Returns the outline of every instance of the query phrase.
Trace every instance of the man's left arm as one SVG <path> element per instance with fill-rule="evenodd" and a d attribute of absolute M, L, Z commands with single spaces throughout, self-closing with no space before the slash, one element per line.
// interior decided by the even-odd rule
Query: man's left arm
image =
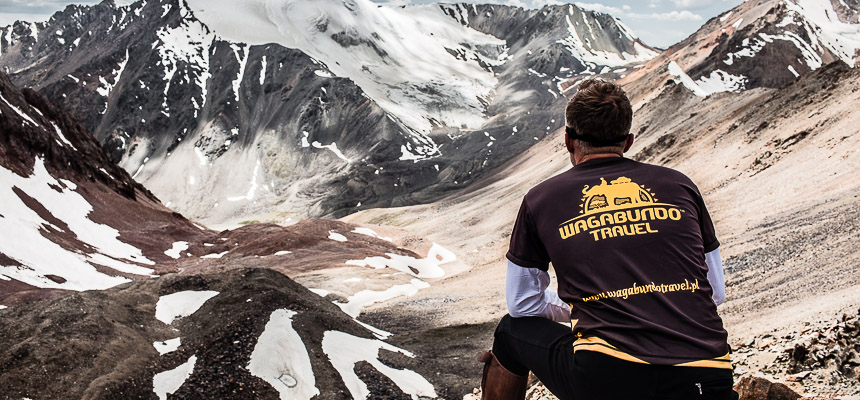
<path fill-rule="evenodd" d="M 558 322 L 570 322 L 570 307 L 560 299 L 555 291 L 548 289 L 550 278 L 548 272 L 535 268 L 525 268 L 508 260 L 506 278 L 506 301 L 509 314 L 515 318 L 531 316 L 543 317 Z"/>

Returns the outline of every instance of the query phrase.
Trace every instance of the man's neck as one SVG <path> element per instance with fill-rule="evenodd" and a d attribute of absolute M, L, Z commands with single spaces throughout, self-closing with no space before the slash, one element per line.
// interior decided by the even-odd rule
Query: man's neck
<path fill-rule="evenodd" d="M 605 158 L 622 157 L 622 154 L 616 153 L 600 153 L 594 154 L 585 155 L 577 157 L 575 154 L 571 154 L 572 158 L 573 164 L 576 165 L 583 163 L 590 160 L 597 159 Z"/>

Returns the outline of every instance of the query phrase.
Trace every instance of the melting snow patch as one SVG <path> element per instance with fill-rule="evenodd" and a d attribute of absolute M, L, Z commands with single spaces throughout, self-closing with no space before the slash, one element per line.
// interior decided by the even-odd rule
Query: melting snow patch
<path fill-rule="evenodd" d="M 348 240 L 344 235 L 337 233 L 333 231 L 329 231 L 329 234 L 328 239 L 334 240 L 340 242 L 345 242 Z"/>
<path fill-rule="evenodd" d="M 413 279 L 409 284 L 396 285 L 388 289 L 382 291 L 364 290 L 358 292 L 348 298 L 346 303 L 335 302 L 343 311 L 354 318 L 359 316 L 363 308 L 373 304 L 386 301 L 401 296 L 410 296 L 415 294 L 421 289 L 430 288 L 429 284 L 418 279 Z"/>
<path fill-rule="evenodd" d="M 11 108 L 20 116 L 27 122 L 30 123 L 35 126 L 39 125 L 27 114 L 20 109 L 10 103 L 0 94 L 0 98 L 5 104 Z"/>
<path fill-rule="evenodd" d="M 668 70 L 670 74 L 678 78 L 682 84 L 690 90 L 697 96 L 704 97 L 708 95 L 708 93 L 697 85 L 681 68 L 675 61 L 671 61 L 668 66 Z"/>
<path fill-rule="evenodd" d="M 279 251 L 273 254 L 276 256 L 280 256 L 285 255 L 292 254 L 292 251 L 284 250 L 283 251 Z"/>
<path fill-rule="evenodd" d="M 217 291 L 183 291 L 160 297 L 156 305 L 155 317 L 166 324 L 170 324 L 177 319 L 190 315 L 197 311 L 206 301 L 219 294 Z"/>
<path fill-rule="evenodd" d="M 324 297 L 331 293 L 330 291 L 324 289 L 310 288 L 308 289 L 310 291 L 320 296 L 320 297 Z"/>
<path fill-rule="evenodd" d="M 379 339 L 386 339 L 393 335 L 391 333 L 362 322 L 356 319 L 353 319 L 355 322 L 364 327 L 373 333 L 373 335 Z"/>
<path fill-rule="evenodd" d="M 795 69 L 793 66 L 789 65 L 787 68 L 796 78 L 800 76 L 800 75 Z"/>
<path fill-rule="evenodd" d="M 401 161 L 411 161 L 416 162 L 425 158 L 425 156 L 418 155 L 413 153 L 409 151 L 409 148 L 405 145 L 401 145 L 401 155 L 399 159 Z"/>
<path fill-rule="evenodd" d="M 228 253 L 229 253 L 229 251 L 225 251 L 221 253 L 214 253 L 205 255 L 200 258 L 209 259 L 219 259 L 221 258 Z"/>
<path fill-rule="evenodd" d="M 369 228 L 361 227 L 357 227 L 352 231 L 350 232 L 354 233 L 361 234 L 373 237 L 387 241 L 392 242 L 393 240 L 392 238 L 388 237 L 383 237 L 377 234 L 376 232 Z"/>
<path fill-rule="evenodd" d="M 8 307 L 9 306 L 1 305 L 0 304 L 0 309 L 7 309 Z"/>
<path fill-rule="evenodd" d="M 312 147 L 320 149 L 327 149 L 331 151 L 339 158 L 349 163 L 350 161 L 338 148 L 336 143 L 333 142 L 329 145 L 322 145 L 319 141 L 315 141 L 311 143 Z M 307 147 L 304 145 L 305 141 L 303 141 L 303 147 Z"/>
<path fill-rule="evenodd" d="M 172 370 L 162 372 L 154 376 L 153 381 L 154 391 L 160 400 L 166 400 L 168 394 L 172 394 L 182 386 L 187 379 L 193 372 L 196 361 L 196 356 L 191 356 L 186 363 L 183 364 Z"/>
<path fill-rule="evenodd" d="M 293 400 L 309 399 L 321 393 L 315 386 L 315 379 L 307 349 L 298 334 L 293 327 L 291 318 L 297 313 L 287 309 L 274 310 L 252 353 L 248 367 L 249 373 L 266 381 L 279 393 L 282 400 Z"/>
<path fill-rule="evenodd" d="M 420 396 L 436 398 L 437 395 L 432 385 L 424 378 L 413 371 L 393 369 L 379 361 L 379 350 L 382 349 L 403 354 L 409 357 L 415 357 L 409 352 L 378 340 L 361 338 L 339 331 L 326 331 L 322 341 L 323 351 L 327 354 L 332 364 L 341 376 L 353 399 L 366 399 L 370 393 L 365 383 L 354 372 L 355 364 L 361 361 L 365 361 L 372 365 L 375 369 L 393 381 L 401 391 L 416 399 Z"/>
<path fill-rule="evenodd" d="M 180 338 L 179 337 L 171 339 L 164 341 L 159 341 L 153 342 L 153 345 L 160 355 L 166 354 L 176 350 L 180 346 L 181 342 Z"/>
<path fill-rule="evenodd" d="M 703 77 L 698 80 L 697 83 L 700 88 L 709 94 L 721 92 L 738 92 L 744 89 L 746 84 L 747 78 L 743 76 L 735 76 L 718 69 L 714 71 L 707 77 Z"/>
<path fill-rule="evenodd" d="M 360 266 L 370 266 L 377 269 L 389 267 L 419 278 L 438 278 L 444 276 L 445 272 L 440 265 L 456 260 L 456 255 L 438 244 L 433 243 L 427 257 L 423 259 L 417 259 L 413 257 L 400 255 L 392 253 L 385 253 L 388 258 L 379 256 L 375 257 L 368 257 L 362 260 L 348 260 L 345 264 Z"/>
<path fill-rule="evenodd" d="M 52 122 L 53 127 L 54 127 L 57 134 L 62 141 L 70 146 L 73 150 L 77 151 L 77 150 L 73 144 L 65 137 L 60 129 L 57 125 L 56 123 Z"/>
<path fill-rule="evenodd" d="M 189 247 L 188 242 L 182 241 L 177 241 L 172 244 L 172 248 L 165 251 L 164 253 L 174 259 L 179 259 L 181 255 L 181 252 L 187 250 Z"/>

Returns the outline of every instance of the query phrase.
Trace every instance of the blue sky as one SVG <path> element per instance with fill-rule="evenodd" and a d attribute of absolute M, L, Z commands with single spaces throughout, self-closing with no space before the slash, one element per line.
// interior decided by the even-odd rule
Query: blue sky
<path fill-rule="evenodd" d="M 508 4 L 522 7 L 535 8 L 550 4 L 574 3 L 584 8 L 610 13 L 620 19 L 637 33 L 645 43 L 653 46 L 666 47 L 683 39 L 694 32 L 707 20 L 741 3 L 744 0 L 642 0 L 638 1 L 622 0 L 595 0 L 573 1 L 551 0 L 464 0 L 452 1 L 446 2 L 463 2 Z M 50 15 L 71 3 L 84 4 L 96 4 L 100 0 L 0 0 L 0 26 L 5 26 L 16 20 L 37 21 L 47 20 Z M 432 0 L 373 0 L 380 3 L 401 4 L 421 4 L 437 2 Z M 116 4 L 128 4 L 132 0 L 116 0 Z"/>

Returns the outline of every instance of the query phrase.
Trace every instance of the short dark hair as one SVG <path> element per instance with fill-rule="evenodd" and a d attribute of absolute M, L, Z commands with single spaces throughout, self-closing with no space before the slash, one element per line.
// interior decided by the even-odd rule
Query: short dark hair
<path fill-rule="evenodd" d="M 595 148 L 623 146 L 632 125 L 632 105 L 624 90 L 618 84 L 595 78 L 591 78 L 580 83 L 577 92 L 568 103 L 566 109 L 566 123 L 579 135 L 594 140 L 590 142 L 605 143 L 601 145 L 592 145 L 587 147 Z M 611 144 L 613 139 L 619 139 L 615 144 Z M 590 140 L 581 140 L 587 144 Z"/>

